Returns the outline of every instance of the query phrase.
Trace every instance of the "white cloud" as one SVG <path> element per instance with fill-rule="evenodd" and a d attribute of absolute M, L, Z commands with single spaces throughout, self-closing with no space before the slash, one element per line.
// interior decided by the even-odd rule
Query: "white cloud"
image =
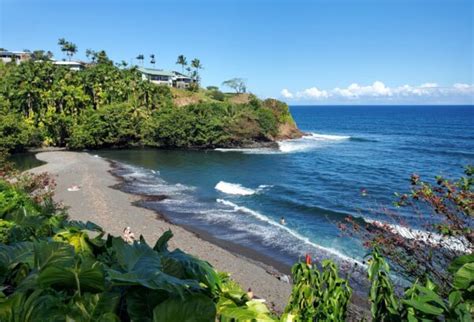
<path fill-rule="evenodd" d="M 436 83 L 425 83 L 419 86 L 422 88 L 434 88 L 438 87 L 438 84 Z"/>
<path fill-rule="evenodd" d="M 284 88 L 281 92 L 281 96 L 287 99 L 292 99 L 294 96 L 289 90 L 285 88 L 285 90 Z"/>
<path fill-rule="evenodd" d="M 328 98 L 329 96 L 328 92 L 324 90 L 321 90 L 316 87 L 312 87 L 299 92 L 297 92 L 296 96 L 297 98 L 310 99 L 321 99 Z"/>
<path fill-rule="evenodd" d="M 363 102 L 398 102 L 396 101 L 405 102 L 413 101 L 422 102 L 442 102 L 447 103 L 452 102 L 473 103 L 474 99 L 474 84 L 469 84 L 457 83 L 451 86 L 443 87 L 434 82 L 426 83 L 416 86 L 408 85 L 408 84 L 396 87 L 389 87 L 379 80 L 370 85 L 361 85 L 354 82 L 347 87 L 328 90 L 321 89 L 317 87 L 312 87 L 299 91 L 294 94 L 286 89 L 281 90 L 281 96 L 286 99 L 301 101 L 315 101 L 354 102 L 358 101 Z"/>
<path fill-rule="evenodd" d="M 386 85 L 378 80 L 371 85 L 366 86 L 362 86 L 356 83 L 351 84 L 350 86 L 344 89 L 338 88 L 333 89 L 332 92 L 333 96 L 340 96 L 345 98 L 349 98 L 353 99 L 365 96 L 373 97 L 384 96 L 391 96 L 392 94 L 391 89 L 385 86 Z"/>

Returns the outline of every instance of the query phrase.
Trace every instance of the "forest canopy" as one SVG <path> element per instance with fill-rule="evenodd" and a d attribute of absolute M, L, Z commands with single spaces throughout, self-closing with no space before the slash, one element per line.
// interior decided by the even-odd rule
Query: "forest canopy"
<path fill-rule="evenodd" d="M 209 90 L 195 88 L 178 90 L 164 85 L 157 85 L 143 79 L 137 68 L 113 63 L 101 50 L 84 70 L 71 70 L 65 66 L 59 66 L 48 60 L 31 60 L 20 63 L 0 63 L 0 147 L 10 151 L 20 151 L 28 147 L 45 146 L 67 147 L 73 149 L 111 147 L 147 146 L 164 147 L 188 147 L 207 148 L 244 145 L 253 142 L 273 141 L 279 134 L 279 127 L 286 123 L 295 126 L 286 104 L 275 100 L 261 101 L 253 95 L 246 94 L 246 101 L 233 100 L 237 94 L 225 94 L 215 89 Z M 176 104 L 175 99 L 178 94 L 191 101 L 186 104 Z"/>

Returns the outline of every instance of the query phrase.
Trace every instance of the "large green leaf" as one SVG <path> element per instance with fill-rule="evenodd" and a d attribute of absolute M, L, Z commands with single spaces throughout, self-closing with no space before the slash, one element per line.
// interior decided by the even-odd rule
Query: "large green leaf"
<path fill-rule="evenodd" d="M 145 243 L 141 243 L 135 242 L 131 244 L 126 243 L 122 238 L 118 237 L 113 237 L 111 240 L 111 249 L 115 254 L 117 260 L 117 264 L 121 267 L 120 268 L 126 271 L 130 271 L 134 269 L 138 261 L 143 258 L 148 257 L 154 259 L 154 268 L 161 269 L 161 263 L 158 254 Z"/>
<path fill-rule="evenodd" d="M 140 244 L 136 242 L 130 245 L 119 238 L 112 239 L 112 247 L 118 262 L 118 269 L 109 269 L 108 272 L 109 279 L 116 285 L 140 285 L 155 290 L 162 290 L 183 296 L 185 291 L 192 289 L 201 289 L 198 281 L 187 279 L 180 279 L 165 273 L 162 270 L 161 260 L 159 254 L 148 246 L 143 240 Z"/>
<path fill-rule="evenodd" d="M 207 286 L 211 292 L 217 291 L 221 285 L 220 279 L 217 273 L 208 262 L 196 258 L 177 249 L 172 252 L 166 253 L 161 257 L 163 265 L 163 271 L 166 273 L 182 279 L 195 279 Z"/>
<path fill-rule="evenodd" d="M 183 322 L 214 322 L 216 318 L 216 308 L 214 302 L 209 298 L 201 294 L 189 294 L 185 299 L 177 298 L 171 298 L 166 300 L 157 306 L 156 307 L 153 312 L 153 322 L 174 322 L 178 321 Z"/>
<path fill-rule="evenodd" d="M 168 298 L 168 292 L 152 290 L 142 287 L 132 287 L 128 289 L 126 296 L 127 311 L 131 320 L 136 321 L 151 322 L 153 319 L 153 311 L 156 306 Z"/>
<path fill-rule="evenodd" d="M 33 243 L 29 242 L 20 242 L 10 246 L 6 245 L 0 245 L 0 281 L 3 281 L 6 276 L 11 269 L 15 266 L 20 263 L 25 263 L 32 267 L 33 265 Z"/>
<path fill-rule="evenodd" d="M 105 287 L 104 272 L 101 263 L 89 258 L 85 257 L 84 258 L 80 258 L 72 265 L 65 265 L 51 264 L 44 268 L 39 274 L 37 282 L 43 287 L 52 287 L 56 289 L 65 290 L 74 289 L 80 294 L 85 291 L 96 292 L 103 291 Z"/>
<path fill-rule="evenodd" d="M 69 245 L 73 246 L 76 253 L 84 253 L 92 255 L 93 251 L 92 246 L 89 240 L 89 237 L 86 232 L 80 230 L 76 228 L 69 228 L 59 232 L 53 236 L 53 240 L 60 242 L 68 243 Z"/>
<path fill-rule="evenodd" d="M 453 284 L 455 288 L 462 290 L 466 290 L 470 288 L 474 283 L 474 262 L 470 262 L 463 265 L 462 265 L 454 275 L 454 279 Z"/>
<path fill-rule="evenodd" d="M 75 228 L 79 230 L 87 230 L 91 231 L 102 232 L 104 231 L 103 228 L 96 224 L 92 222 L 88 221 L 85 223 L 81 221 L 70 220 L 72 221 L 68 221 L 63 225 L 67 228 Z"/>
<path fill-rule="evenodd" d="M 449 272 L 453 274 L 459 270 L 464 264 L 469 263 L 473 263 L 474 261 L 474 254 L 468 254 L 466 255 L 460 256 L 454 259 L 451 263 L 448 269 Z"/>
<path fill-rule="evenodd" d="M 249 321 L 275 321 L 270 315 L 267 307 L 261 301 L 255 300 L 247 301 L 244 305 L 240 306 L 236 305 L 232 300 L 225 298 L 221 298 L 217 304 L 218 312 L 218 316 L 220 320 L 224 322 L 229 321 L 240 321 L 244 322 Z"/>
<path fill-rule="evenodd" d="M 168 251 L 167 246 L 168 248 L 168 242 L 173 236 L 173 234 L 171 230 L 166 230 L 168 231 L 164 232 L 156 242 L 153 248 L 155 251 L 160 252 L 166 252 Z"/>
<path fill-rule="evenodd" d="M 120 293 L 105 292 L 97 294 L 86 293 L 80 296 L 76 296 L 68 307 L 67 318 L 76 322 L 93 322 L 98 321 L 105 322 L 120 321 L 119 317 L 116 315 L 116 311 L 119 305 L 120 299 Z"/>
<path fill-rule="evenodd" d="M 423 312 L 423 313 L 437 316 L 442 314 L 443 313 L 443 309 L 430 304 L 426 302 L 421 301 L 414 299 L 408 299 L 406 300 L 401 300 L 404 304 L 412 307 L 419 311 Z"/>
<path fill-rule="evenodd" d="M 49 265 L 54 265 L 68 267 L 73 266 L 74 262 L 74 248 L 69 245 L 63 243 L 48 241 L 50 242 L 42 241 L 33 244 L 34 250 L 34 267 L 40 271 L 44 268 Z"/>
<path fill-rule="evenodd" d="M 27 293 L 17 292 L 12 295 L 5 301 L 0 303 L 0 321 L 11 322 L 31 322 L 42 321 L 61 322 L 65 320 L 63 311 L 64 305 L 64 298 L 61 293 L 56 293 L 52 291 L 44 290 L 35 290 L 27 296 Z"/>

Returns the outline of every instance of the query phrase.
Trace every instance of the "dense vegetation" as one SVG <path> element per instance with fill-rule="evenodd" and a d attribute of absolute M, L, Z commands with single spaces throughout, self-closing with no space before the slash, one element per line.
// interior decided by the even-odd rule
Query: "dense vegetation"
<path fill-rule="evenodd" d="M 305 262 L 295 264 L 292 270 L 293 290 L 285 311 L 280 317 L 269 311 L 265 304 L 244 291 L 225 274 L 216 272 L 211 265 L 179 250 L 168 250 L 167 243 L 173 234 L 169 231 L 162 235 L 152 248 L 142 237 L 131 245 L 121 238 L 107 235 L 98 225 L 68 220 L 66 211 L 53 202 L 54 183 L 48 175 L 19 175 L 3 165 L 0 169 L 0 321 L 216 321 L 336 321 L 365 319 L 360 313 L 355 316 L 349 306 L 353 292 L 346 277 L 339 276 L 337 265 L 328 260 L 318 265 L 308 255 Z M 471 321 L 474 310 L 474 256 L 472 252 L 456 257 L 449 265 L 447 271 L 452 282 L 446 293 L 425 274 L 408 286 L 402 294 L 396 291 L 389 265 L 381 255 L 381 249 L 377 246 L 372 248 L 367 260 L 368 268 L 370 315 L 373 321 Z M 472 203 L 465 203 L 465 211 L 472 211 Z"/>
<path fill-rule="evenodd" d="M 72 149 L 135 146 L 178 147 L 209 147 L 241 145 L 257 141 L 270 141 L 279 135 L 279 125 L 288 123 L 295 126 L 286 104 L 273 100 L 262 101 L 251 95 L 241 102 L 233 101 L 236 94 L 224 94 L 217 89 L 207 90 L 194 86 L 187 90 L 172 89 L 166 86 L 158 86 L 142 79 L 141 75 L 135 67 L 127 68 L 126 64 L 114 64 L 103 51 L 88 51 L 92 61 L 84 70 L 76 71 L 52 63 L 47 56 L 36 54 L 31 60 L 17 65 L 15 62 L 4 64 L 0 62 L 0 146 L 11 151 L 19 151 L 31 146 L 66 146 Z M 72 44 L 63 40 L 61 47 L 70 56 L 78 50 Z M 198 70 L 203 67 L 196 58 L 192 63 L 195 80 L 199 80 Z M 186 103 L 176 104 L 182 97 Z"/>

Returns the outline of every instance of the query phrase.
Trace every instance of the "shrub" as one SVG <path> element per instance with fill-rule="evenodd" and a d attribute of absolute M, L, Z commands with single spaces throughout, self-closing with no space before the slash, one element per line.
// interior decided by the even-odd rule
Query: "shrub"
<path fill-rule="evenodd" d="M 258 122 L 263 132 L 266 136 L 274 136 L 277 134 L 278 130 L 277 124 L 277 120 L 275 116 L 272 112 L 272 111 L 266 108 L 261 108 L 257 110 Z"/>
<path fill-rule="evenodd" d="M 141 236 L 139 242 L 128 244 L 122 238 L 109 236 L 103 240 L 104 231 L 98 226 L 89 222 L 85 223 L 68 220 L 62 211 L 54 207 L 45 207 L 44 203 L 32 198 L 24 187 L 36 187 L 37 183 L 19 184 L 24 180 L 18 180 L 18 186 L 0 180 L 0 241 L 0 280 L 2 287 L 0 294 L 0 321 L 120 321 L 185 321 L 189 320 L 207 321 L 239 319 L 245 317 L 262 321 L 273 321 L 266 306 L 260 302 L 252 299 L 224 274 L 218 274 L 210 264 L 176 249 L 171 252 L 166 245 L 172 236 L 171 231 L 165 232 L 151 248 Z M 87 232 L 93 232 L 97 235 L 92 239 Z M 35 177 L 32 182 L 38 182 Z M 18 211 L 23 215 L 18 217 Z"/>
<path fill-rule="evenodd" d="M 18 152 L 23 150 L 27 147 L 38 143 L 35 139 L 38 135 L 38 132 L 24 120 L 19 113 L 10 110 L 10 105 L 0 94 L 0 148 L 10 151 Z"/>
<path fill-rule="evenodd" d="M 135 114 L 133 109 L 128 102 L 127 103 L 115 104 L 105 106 L 97 111 L 90 109 L 86 111 L 78 118 L 78 122 L 72 127 L 71 134 L 69 141 L 69 147 L 73 149 L 79 149 L 87 147 L 94 148 L 116 146 L 129 146 L 137 144 L 141 141 L 140 134 L 140 128 L 143 120 L 142 116 Z"/>
<path fill-rule="evenodd" d="M 221 101 L 225 101 L 225 94 L 222 92 L 216 89 L 217 90 L 212 90 L 210 93 L 210 97 L 215 100 Z"/>
<path fill-rule="evenodd" d="M 295 319 L 299 321 L 344 321 L 346 317 L 348 305 L 352 294 L 352 290 L 347 280 L 339 277 L 337 267 L 332 261 L 326 260 L 322 262 L 322 272 L 317 268 L 316 264 L 312 264 L 308 254 L 305 263 L 297 263 L 292 267 L 293 283 L 294 283 L 291 296 L 282 320 L 291 320 Z"/>

